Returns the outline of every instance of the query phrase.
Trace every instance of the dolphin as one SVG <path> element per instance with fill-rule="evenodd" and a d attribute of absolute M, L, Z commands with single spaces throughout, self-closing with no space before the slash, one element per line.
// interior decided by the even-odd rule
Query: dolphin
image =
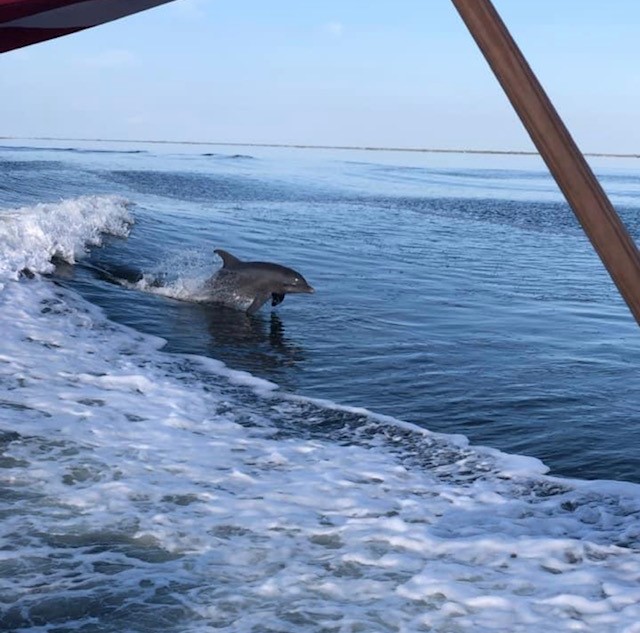
<path fill-rule="evenodd" d="M 272 307 L 279 304 L 284 300 L 286 293 L 314 293 L 314 290 L 300 273 L 290 268 L 274 263 L 255 261 L 242 261 L 225 250 L 217 249 L 213 251 L 222 258 L 223 264 L 222 268 L 209 281 L 207 285 L 212 292 L 210 299 L 214 302 L 230 303 L 235 307 L 243 307 L 248 315 L 254 314 L 258 310 L 270 299 Z M 225 301 L 226 296 L 232 296 L 232 301 Z"/>

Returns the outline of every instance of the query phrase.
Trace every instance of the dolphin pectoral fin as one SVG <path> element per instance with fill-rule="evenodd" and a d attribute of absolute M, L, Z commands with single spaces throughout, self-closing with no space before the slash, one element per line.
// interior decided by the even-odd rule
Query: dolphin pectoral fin
<path fill-rule="evenodd" d="M 215 249 L 214 253 L 220 256 L 223 261 L 223 268 L 231 268 L 241 263 L 239 259 L 234 256 L 226 251 L 221 249 Z"/>
<path fill-rule="evenodd" d="M 284 301 L 285 295 L 283 292 L 282 294 L 276 293 L 272 293 L 271 295 L 272 299 L 271 303 L 272 307 L 276 306 Z"/>
<path fill-rule="evenodd" d="M 256 295 L 253 301 L 246 311 L 247 315 L 252 315 L 256 313 L 264 304 L 269 298 L 270 294 L 268 293 L 261 293 Z"/>

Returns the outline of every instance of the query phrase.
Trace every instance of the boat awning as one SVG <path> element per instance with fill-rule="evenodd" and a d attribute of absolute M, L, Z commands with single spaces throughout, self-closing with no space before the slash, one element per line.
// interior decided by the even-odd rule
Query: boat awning
<path fill-rule="evenodd" d="M 170 2 L 171 0 L 0 0 L 0 53 L 51 39 L 86 29 Z"/>

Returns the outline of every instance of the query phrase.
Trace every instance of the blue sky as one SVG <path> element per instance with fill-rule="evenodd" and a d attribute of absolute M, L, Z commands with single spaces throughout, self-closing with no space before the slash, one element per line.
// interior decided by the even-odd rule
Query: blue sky
<path fill-rule="evenodd" d="M 0 56 L 0 135 L 87 137 L 232 142 L 289 143 L 523 150 L 533 148 L 505 97 L 449 0 L 327 0 L 315 3 L 286 0 L 181 0 L 107 25 Z M 640 152 L 640 1 L 628 0 L 494 0 L 497 7 L 583 151 Z"/>

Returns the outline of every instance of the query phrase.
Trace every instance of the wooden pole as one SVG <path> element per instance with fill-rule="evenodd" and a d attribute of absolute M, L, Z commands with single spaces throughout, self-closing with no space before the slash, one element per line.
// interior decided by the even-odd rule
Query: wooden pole
<path fill-rule="evenodd" d="M 637 321 L 640 326 L 640 255 L 636 246 L 589 166 L 500 17 L 490 0 L 451 0 L 485 57 L 546 164 Z"/>

